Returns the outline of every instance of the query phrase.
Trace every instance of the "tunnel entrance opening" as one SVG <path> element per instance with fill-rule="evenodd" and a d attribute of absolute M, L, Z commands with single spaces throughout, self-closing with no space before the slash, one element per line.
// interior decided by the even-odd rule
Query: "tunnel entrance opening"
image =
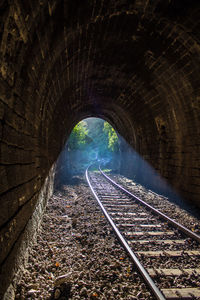
<path fill-rule="evenodd" d="M 89 165 L 93 165 L 93 169 L 97 169 L 99 165 L 107 172 L 124 175 L 127 183 L 132 180 L 137 184 L 145 187 L 146 189 L 173 199 L 172 201 L 180 204 L 182 201 L 181 197 L 175 192 L 161 175 L 134 149 L 137 145 L 137 141 L 135 147 L 127 143 L 127 141 L 114 129 L 110 123 L 99 117 L 89 117 L 81 120 L 73 128 L 57 161 L 54 189 L 62 189 L 62 186 L 69 184 L 77 184 L 82 181 L 82 177 L 86 169 Z"/>
<path fill-rule="evenodd" d="M 120 144 L 119 135 L 111 125 L 106 121 L 100 118 L 90 117 L 83 120 L 76 124 L 71 133 L 58 159 L 57 163 L 55 181 L 55 186 L 59 187 L 63 184 L 72 183 L 78 180 L 76 176 L 84 174 L 87 167 L 92 164 L 95 164 L 95 169 L 99 163 L 104 166 L 104 170 L 106 168 L 119 173 L 120 165 Z"/>

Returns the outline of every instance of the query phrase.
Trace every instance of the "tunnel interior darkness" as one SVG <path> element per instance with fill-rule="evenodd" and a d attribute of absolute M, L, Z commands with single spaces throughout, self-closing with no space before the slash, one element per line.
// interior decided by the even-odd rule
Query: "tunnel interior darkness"
<path fill-rule="evenodd" d="M 0 147 L 0 258 L 0 296 L 7 289 L 11 278 L 16 273 L 24 258 L 20 259 L 37 229 L 48 197 L 52 194 L 55 162 L 71 131 L 77 122 L 86 117 L 99 117 L 108 121 L 133 148 L 188 200 L 200 207 L 200 93 L 200 4 L 198 0 L 137 0 L 133 1 L 121 0 L 94 1 L 90 0 L 67 1 L 61 0 L 12 1 L 0 0 L 0 22 Z M 128 165 L 125 157 L 123 165 Z"/>

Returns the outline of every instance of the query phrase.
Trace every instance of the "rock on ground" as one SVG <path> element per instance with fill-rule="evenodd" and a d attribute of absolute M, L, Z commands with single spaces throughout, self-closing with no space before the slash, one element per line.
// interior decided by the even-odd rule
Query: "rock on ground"
<path fill-rule="evenodd" d="M 144 300 L 153 299 L 140 278 L 129 259 L 113 234 L 93 196 L 91 193 L 85 180 L 84 179 L 80 185 L 64 186 L 63 191 L 57 191 L 49 201 L 39 234 L 30 254 L 26 270 L 17 286 L 15 299 L 25 300 L 32 299 L 101 299 L 127 299 L 142 299 Z"/>

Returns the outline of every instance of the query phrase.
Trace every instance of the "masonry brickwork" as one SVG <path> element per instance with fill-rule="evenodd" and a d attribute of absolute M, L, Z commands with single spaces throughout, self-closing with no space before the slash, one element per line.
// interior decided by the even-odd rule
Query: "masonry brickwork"
<path fill-rule="evenodd" d="M 0 223 L 1 249 L 0 262 L 4 269 L 8 264 L 10 256 L 33 212 L 42 188 L 52 166 L 59 154 L 73 126 L 83 118 L 91 116 L 102 117 L 110 122 L 129 143 L 167 179 L 184 197 L 200 206 L 200 4 L 198 0 L 137 0 L 133 1 L 125 0 L 76 0 L 26 0 L 0 1 L 0 157 Z"/>

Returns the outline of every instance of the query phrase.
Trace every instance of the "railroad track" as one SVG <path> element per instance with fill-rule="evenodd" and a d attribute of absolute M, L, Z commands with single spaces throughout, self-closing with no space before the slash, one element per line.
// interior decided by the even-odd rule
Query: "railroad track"
<path fill-rule="evenodd" d="M 122 245 L 127 252 L 148 286 L 154 295 L 156 299 L 162 300 L 166 299 L 171 300 L 185 299 L 183 300 L 200 299 L 200 236 L 173 220 L 132 194 L 123 187 L 121 187 L 100 170 L 100 172 L 90 172 L 86 170 L 86 177 L 89 185 L 105 216 L 115 232 Z"/>

